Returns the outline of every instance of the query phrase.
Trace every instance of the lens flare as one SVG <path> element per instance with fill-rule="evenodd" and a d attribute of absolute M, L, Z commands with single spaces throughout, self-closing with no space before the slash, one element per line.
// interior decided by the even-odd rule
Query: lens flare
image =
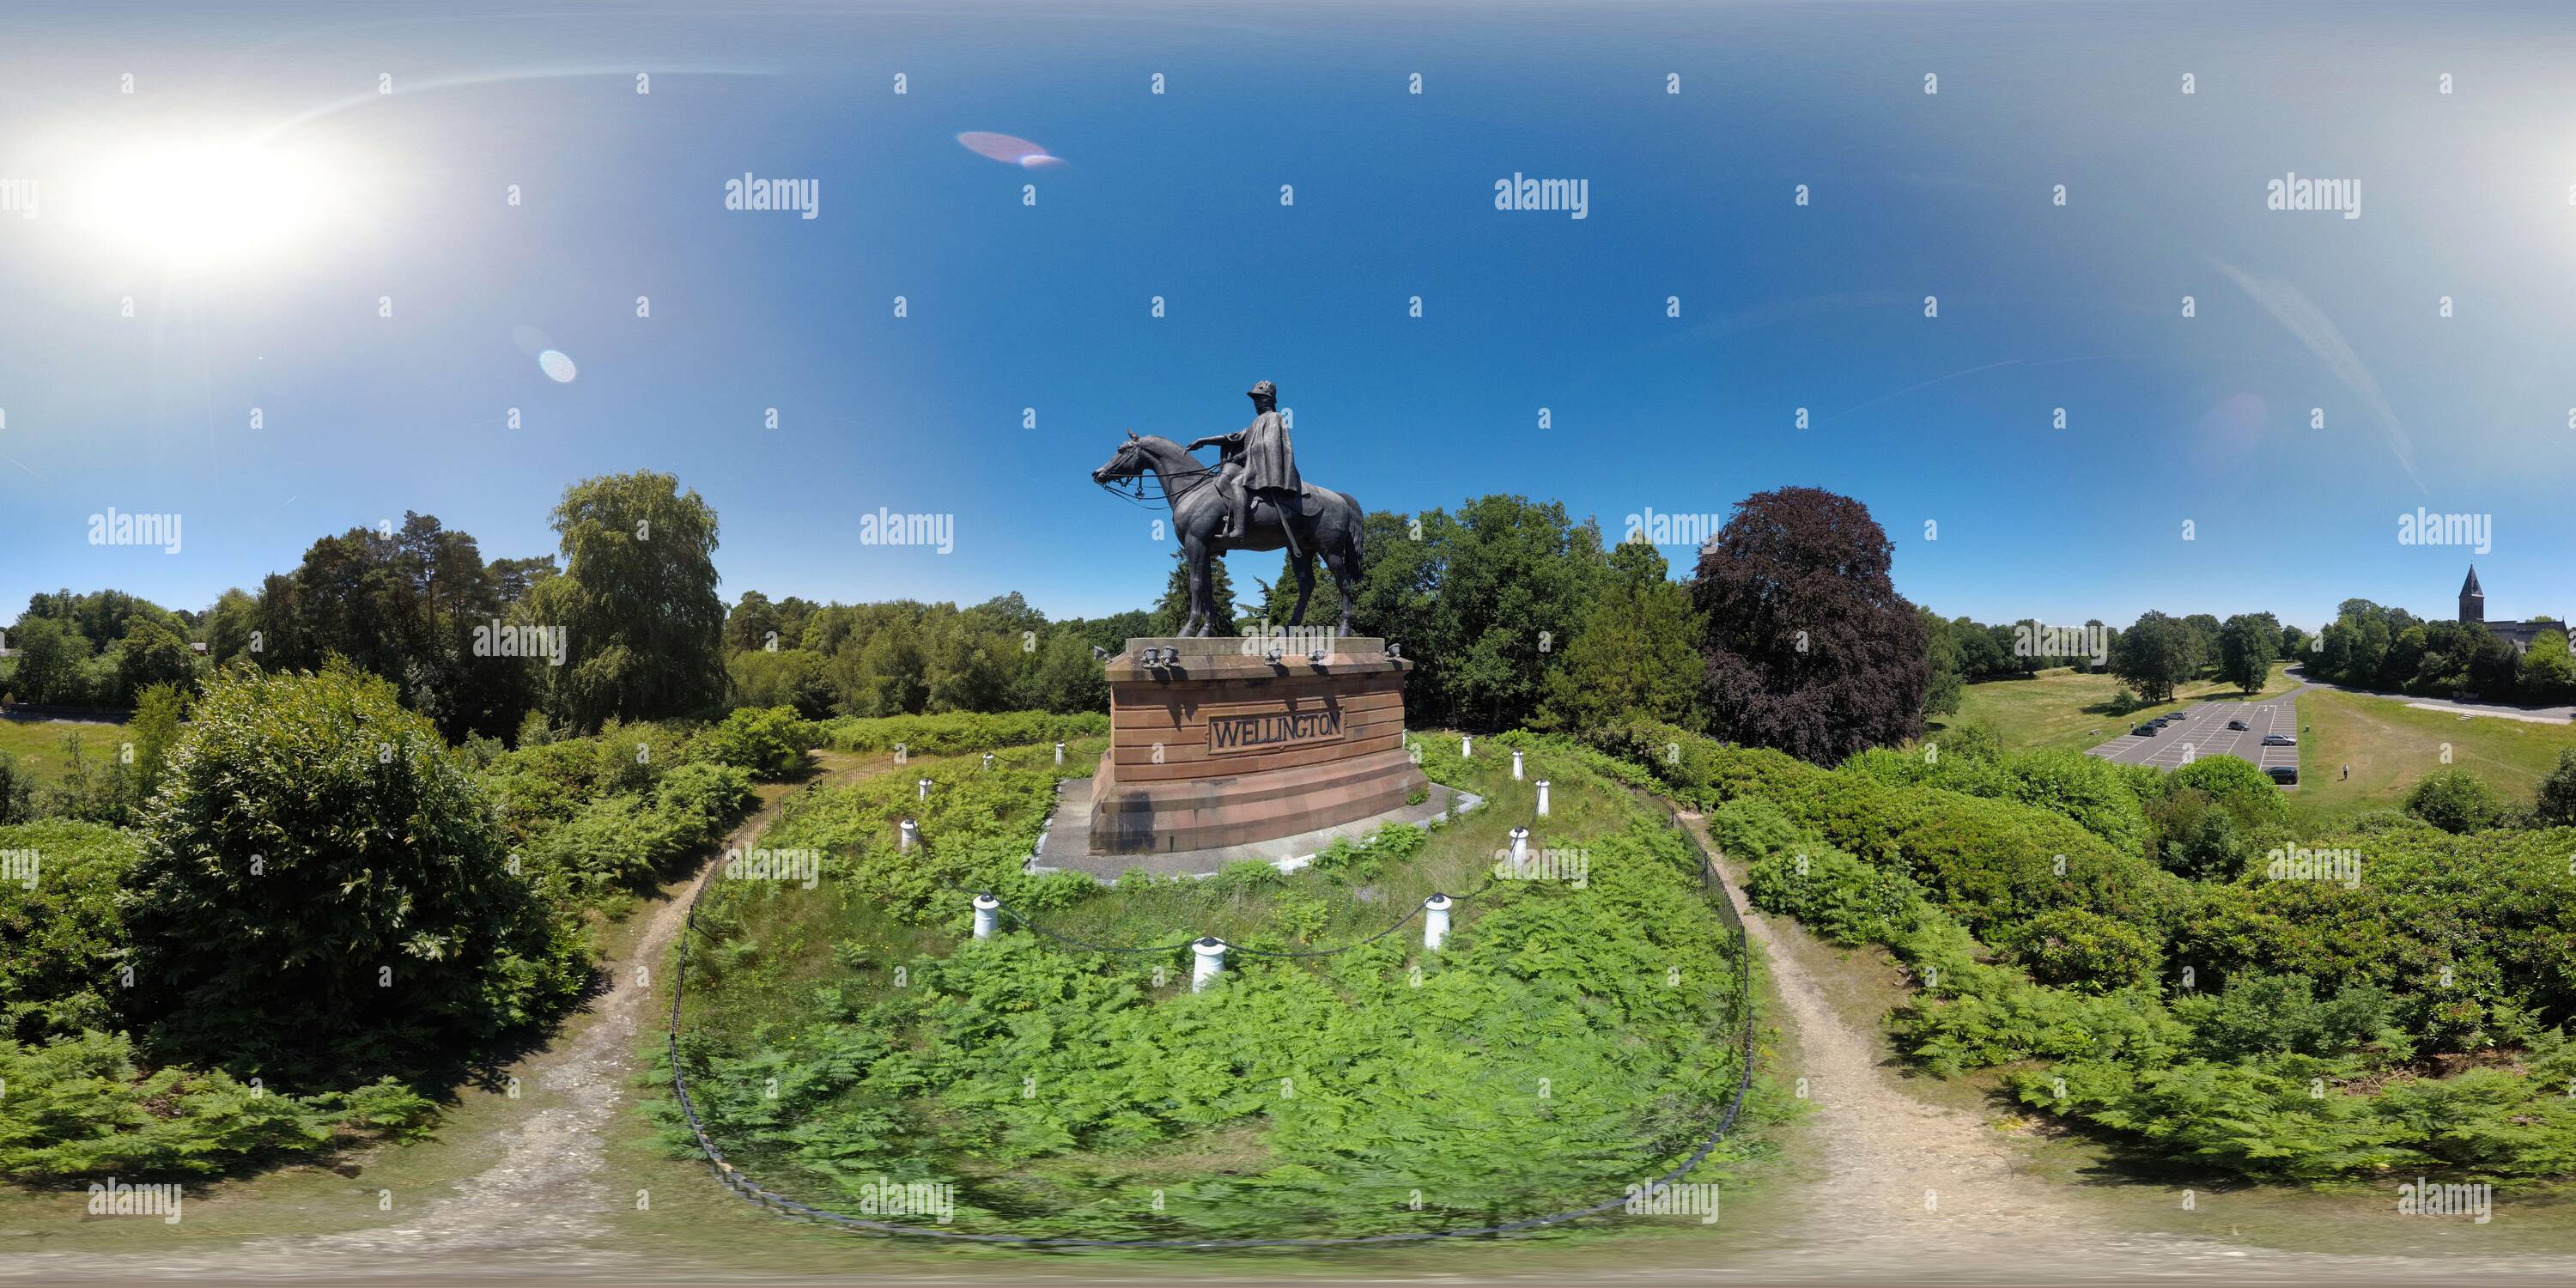
<path fill-rule="evenodd" d="M 577 375 L 575 364 L 569 356 L 558 350 L 548 349 L 538 355 L 538 363 L 543 373 L 558 383 L 571 383 Z"/>
<path fill-rule="evenodd" d="M 1051 155 L 1040 145 L 1011 135 L 978 131 L 958 134 L 957 140 L 969 150 L 988 158 L 1029 168 L 1044 168 L 1066 165 L 1062 159 Z"/>

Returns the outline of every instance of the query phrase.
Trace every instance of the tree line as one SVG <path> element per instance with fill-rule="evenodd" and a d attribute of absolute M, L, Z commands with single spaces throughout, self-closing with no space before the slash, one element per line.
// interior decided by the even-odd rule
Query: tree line
<path fill-rule="evenodd" d="M 22 654 L 0 665 L 0 687 L 22 701 L 124 706 L 155 682 L 192 689 L 210 669 L 245 661 L 267 670 L 317 670 L 335 656 L 381 678 L 453 742 L 483 737 L 517 745 L 533 730 L 586 733 L 608 721 L 714 717 L 733 706 L 789 706 L 810 717 L 1105 708 L 1106 684 L 1093 651 L 1176 630 L 1186 609 L 1186 577 L 1177 555 L 1157 603 L 1104 617 L 1051 620 L 1016 592 L 971 605 L 910 601 L 840 604 L 746 590 L 729 607 L 717 596 L 717 514 L 670 475 L 637 472 L 574 483 L 551 515 L 560 548 L 548 556 L 487 558 L 475 538 L 423 513 L 318 539 L 293 569 L 226 593 L 202 613 L 173 612 L 116 591 L 36 596 L 13 634 Z M 1859 502 L 1815 489 L 1793 488 L 1748 497 L 1680 581 L 1660 549 L 1637 542 L 1606 544 L 1596 521 L 1571 517 L 1560 502 L 1490 494 L 1448 509 L 1366 515 L 1364 573 L 1355 589 L 1355 629 L 1396 641 L 1416 666 L 1407 695 L 1415 723 L 1573 730 L 1639 716 L 1828 759 L 1919 732 L 1935 634 L 1889 581 L 1891 544 Z M 1216 593 L 1240 611 L 1217 629 L 1236 634 L 1287 624 L 1295 582 L 1284 555 L 1278 574 L 1241 599 L 1221 561 Z M 1329 581 L 1311 605 L 1319 621 L 1331 617 Z"/>

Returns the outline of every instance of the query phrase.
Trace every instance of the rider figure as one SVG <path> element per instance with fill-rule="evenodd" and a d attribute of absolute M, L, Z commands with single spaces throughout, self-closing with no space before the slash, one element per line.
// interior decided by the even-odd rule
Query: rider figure
<path fill-rule="evenodd" d="M 1223 461 L 1217 481 L 1228 507 L 1229 521 L 1218 537 L 1230 540 L 1242 539 L 1248 532 L 1250 503 L 1255 496 L 1267 497 L 1279 509 L 1282 526 L 1294 548 L 1294 519 L 1299 515 L 1302 487 L 1285 422 L 1276 409 L 1275 384 L 1263 379 L 1247 390 L 1257 414 L 1246 428 L 1235 433 L 1202 438 L 1189 445 L 1190 452 L 1211 444 L 1220 446 Z"/>

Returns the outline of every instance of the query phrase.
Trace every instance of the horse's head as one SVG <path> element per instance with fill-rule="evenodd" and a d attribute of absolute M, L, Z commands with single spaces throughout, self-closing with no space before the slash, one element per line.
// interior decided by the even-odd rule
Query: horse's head
<path fill-rule="evenodd" d="M 1153 466 L 1142 446 L 1142 441 L 1131 430 L 1106 464 L 1091 473 L 1095 484 L 1107 485 L 1129 481 L 1149 471 Z"/>

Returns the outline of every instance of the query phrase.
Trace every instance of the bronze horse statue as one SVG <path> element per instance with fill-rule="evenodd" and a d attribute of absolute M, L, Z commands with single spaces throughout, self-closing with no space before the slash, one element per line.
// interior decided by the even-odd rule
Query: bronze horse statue
<path fill-rule="evenodd" d="M 1362 574 L 1363 510 L 1349 495 L 1310 484 L 1303 486 L 1301 513 L 1284 519 L 1278 506 L 1265 497 L 1253 502 L 1245 535 L 1221 538 L 1217 535 L 1228 519 L 1228 507 L 1217 484 L 1218 470 L 1203 465 L 1183 446 L 1159 436 L 1138 437 L 1131 431 L 1108 462 L 1091 474 L 1094 482 L 1108 487 L 1154 474 L 1170 507 L 1189 570 L 1190 613 L 1178 635 L 1185 637 L 1207 637 L 1215 614 L 1211 558 L 1225 550 L 1270 551 L 1292 548 L 1298 595 L 1289 626 L 1301 626 L 1314 581 L 1313 561 L 1320 553 L 1334 578 L 1341 597 L 1339 632 L 1349 634 L 1353 586 Z"/>

